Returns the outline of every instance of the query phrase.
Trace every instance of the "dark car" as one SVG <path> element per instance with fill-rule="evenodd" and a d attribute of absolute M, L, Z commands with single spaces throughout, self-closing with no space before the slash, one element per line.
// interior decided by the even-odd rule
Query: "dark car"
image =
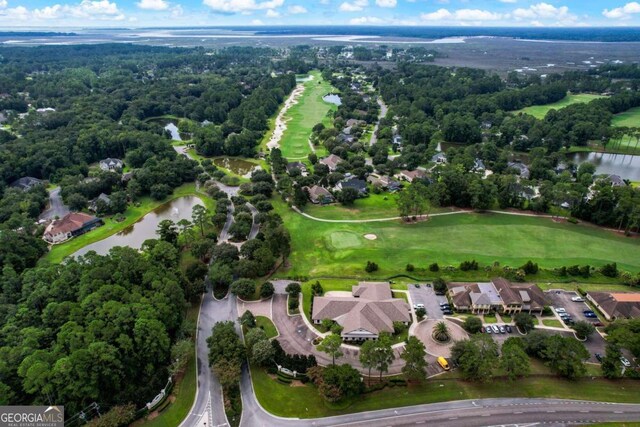
<path fill-rule="evenodd" d="M 602 355 L 599 353 L 595 353 L 595 355 L 594 355 L 596 359 L 600 362 L 602 361 Z"/>
<path fill-rule="evenodd" d="M 512 333 L 512 327 L 509 325 L 505 325 L 506 332 L 508 333 Z"/>
<path fill-rule="evenodd" d="M 590 318 L 597 318 L 597 315 L 595 313 L 591 312 L 592 313 L 584 313 L 585 317 Z"/>
<path fill-rule="evenodd" d="M 583 310 L 584 315 L 585 314 L 590 313 L 594 313 L 593 310 L 592 310 L 586 309 L 588 310 Z"/>
<path fill-rule="evenodd" d="M 451 315 L 454 313 L 449 309 L 445 310 L 443 310 L 443 314 L 446 315 Z"/>
<path fill-rule="evenodd" d="M 419 284 L 415 284 L 413 285 L 417 288 L 420 288 L 420 285 Z"/>
<path fill-rule="evenodd" d="M 451 310 L 451 307 L 448 305 L 442 305 L 441 304 L 440 309 L 444 311 L 447 310 Z"/>
<path fill-rule="evenodd" d="M 592 324 L 596 327 L 602 327 L 605 325 L 602 322 L 598 321 L 599 322 L 595 322 Z"/>

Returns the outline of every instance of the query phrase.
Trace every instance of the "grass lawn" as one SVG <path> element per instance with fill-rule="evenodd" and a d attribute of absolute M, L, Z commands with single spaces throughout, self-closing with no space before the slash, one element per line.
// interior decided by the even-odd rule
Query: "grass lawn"
<path fill-rule="evenodd" d="M 144 420 L 134 423 L 136 427 L 142 426 L 149 427 L 165 427 L 178 426 L 187 415 L 193 404 L 195 398 L 197 378 L 196 377 L 196 359 L 193 354 L 188 363 L 183 377 L 174 385 L 170 399 L 175 398 L 174 402 L 170 404 L 155 418 L 151 420 Z M 195 304 L 187 310 L 187 319 L 194 322 L 196 324 L 199 311 L 199 304 Z"/>
<path fill-rule="evenodd" d="M 337 91 L 328 82 L 324 80 L 319 71 L 314 71 L 310 73 L 314 78 L 304 83 L 305 89 L 303 93 L 298 99 L 298 103 L 289 109 L 285 117 L 287 121 L 287 127 L 280 141 L 280 146 L 283 156 L 290 160 L 298 159 L 306 159 L 311 150 L 308 141 L 313 126 L 320 122 L 324 123 L 326 127 L 332 126 L 327 113 L 338 108 L 334 105 L 326 102 L 321 98 L 329 93 Z M 324 155 L 325 149 L 321 147 L 318 150 L 318 156 Z"/>
<path fill-rule="evenodd" d="M 577 264 L 582 265 L 601 266 L 606 263 L 617 262 L 620 269 L 636 272 L 640 270 L 640 240 L 626 238 L 596 227 L 579 224 L 556 223 L 547 218 L 527 217 L 496 214 L 461 214 L 433 217 L 428 221 L 415 224 L 404 224 L 399 221 L 364 223 L 330 223 L 311 220 L 292 211 L 283 203 L 274 199 L 273 203 L 276 210 L 282 217 L 292 237 L 292 252 L 289 259 L 291 266 L 288 271 L 279 272 L 280 276 L 377 278 L 384 278 L 403 272 L 408 262 L 422 270 L 435 261 L 441 266 L 458 265 L 461 261 L 475 259 L 482 265 L 491 265 L 497 260 L 501 266 L 520 266 L 530 259 L 544 268 L 550 268 Z M 368 260 L 379 264 L 378 272 L 368 274 L 363 270 Z M 376 234 L 377 240 L 366 240 L 364 234 Z M 484 272 L 473 272 L 477 277 Z"/>
<path fill-rule="evenodd" d="M 272 338 L 277 336 L 278 332 L 276 327 L 272 321 L 268 317 L 262 316 L 256 316 L 256 326 L 264 330 L 268 338 Z"/>
<path fill-rule="evenodd" d="M 543 290 L 559 289 L 577 292 L 578 287 L 587 292 L 591 291 L 612 292 L 629 291 L 630 287 L 622 284 L 600 283 L 579 283 L 573 282 L 571 283 L 538 283 L 538 286 Z"/>
<path fill-rule="evenodd" d="M 514 111 L 514 113 L 524 113 L 529 114 L 539 119 L 543 119 L 549 111 L 553 109 L 558 110 L 573 104 L 580 103 L 587 103 L 600 98 L 604 97 L 600 95 L 586 94 L 579 94 L 575 95 L 570 95 L 559 101 L 551 104 L 531 106 L 520 110 Z"/>
<path fill-rule="evenodd" d="M 484 315 L 483 316 L 484 320 L 483 324 L 484 323 L 490 324 L 497 323 L 497 319 L 495 315 L 496 314 L 486 314 Z"/>
<path fill-rule="evenodd" d="M 559 320 L 553 319 L 542 319 L 542 322 L 544 326 L 552 327 L 556 327 L 561 328 L 564 326 Z"/>
<path fill-rule="evenodd" d="M 157 201 L 147 197 L 141 198 L 139 206 L 129 205 L 124 214 L 125 220 L 121 222 L 117 222 L 111 217 L 104 218 L 105 225 L 61 244 L 53 246 L 49 252 L 41 260 L 51 263 L 58 263 L 81 248 L 87 245 L 106 238 L 122 230 L 136 222 L 145 215 L 157 208 L 157 207 L 174 199 L 185 196 L 192 195 L 200 198 L 208 209 L 212 211 L 215 207 L 215 202 L 205 194 L 196 191 L 194 182 L 177 187 L 172 194 L 163 201 Z"/>
<path fill-rule="evenodd" d="M 352 206 L 344 206 L 340 204 L 333 204 L 324 206 L 316 205 L 309 203 L 304 207 L 303 211 L 312 216 L 318 218 L 336 220 L 368 219 L 385 218 L 390 218 L 399 216 L 396 201 L 397 195 L 385 192 L 380 194 L 371 194 L 369 197 L 357 199 Z"/>
<path fill-rule="evenodd" d="M 640 393 L 636 392 L 637 382 L 632 380 L 611 381 L 601 378 L 570 381 L 548 375 L 532 377 L 518 380 L 516 388 L 511 381 L 497 379 L 487 383 L 473 383 L 454 379 L 452 374 L 447 374 L 428 381 L 418 386 L 387 388 L 383 390 L 362 395 L 352 401 L 344 402 L 339 406 L 328 404 L 318 395 L 314 386 L 293 387 L 279 383 L 268 376 L 264 370 L 252 368 L 251 372 L 256 395 L 261 405 L 268 411 L 278 416 L 303 418 L 324 417 L 357 412 L 445 401 L 468 399 L 499 397 L 538 397 L 580 399 L 632 403 L 640 403 Z"/>
<path fill-rule="evenodd" d="M 640 126 L 640 107 L 636 107 L 619 114 L 615 115 L 612 120 L 612 126 L 619 127 L 636 127 Z"/>

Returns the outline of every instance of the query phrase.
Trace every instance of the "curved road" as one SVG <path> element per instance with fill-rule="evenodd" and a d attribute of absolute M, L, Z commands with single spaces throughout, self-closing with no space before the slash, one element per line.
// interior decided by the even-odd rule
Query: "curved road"
<path fill-rule="evenodd" d="M 69 208 L 63 203 L 60 193 L 60 187 L 57 187 L 48 191 L 49 195 L 49 204 L 46 210 L 42 212 L 38 219 L 42 220 L 46 220 L 56 218 L 56 217 L 61 218 L 65 215 L 70 212 Z"/>

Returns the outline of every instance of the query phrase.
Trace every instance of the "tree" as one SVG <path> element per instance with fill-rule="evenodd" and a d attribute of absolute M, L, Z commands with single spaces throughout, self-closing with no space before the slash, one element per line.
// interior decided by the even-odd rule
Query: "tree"
<path fill-rule="evenodd" d="M 408 337 L 408 339 L 404 349 L 400 356 L 405 362 L 405 366 L 403 366 L 402 371 L 407 380 L 420 382 L 426 378 L 426 369 L 427 363 L 425 359 L 426 355 L 425 345 L 419 339 L 414 336 Z"/>
<path fill-rule="evenodd" d="M 475 316 L 467 316 L 464 321 L 463 324 L 463 328 L 468 332 L 472 334 L 475 334 L 481 331 L 483 327 L 481 319 Z"/>
<path fill-rule="evenodd" d="M 253 314 L 250 310 L 246 310 L 241 316 L 239 320 L 241 325 L 247 328 L 254 328 L 256 325 L 256 320 Z"/>
<path fill-rule="evenodd" d="M 74 194 L 69 195 L 66 200 L 70 210 L 75 211 L 80 211 L 86 207 L 88 203 L 88 199 L 81 194 L 77 193 L 72 193 Z"/>
<path fill-rule="evenodd" d="M 275 350 L 268 339 L 267 339 L 256 342 L 253 346 L 251 352 L 251 358 L 253 362 L 260 366 L 265 366 L 271 361 L 275 355 Z"/>
<path fill-rule="evenodd" d="M 237 386 L 240 381 L 241 373 L 241 364 L 234 360 L 221 359 L 213 364 L 213 371 L 216 375 L 222 387 L 226 391 Z"/>
<path fill-rule="evenodd" d="M 158 226 L 157 233 L 160 237 L 160 239 L 169 243 L 173 245 L 177 245 L 178 235 L 178 230 L 176 224 L 172 221 L 167 219 L 161 221 Z"/>
<path fill-rule="evenodd" d="M 433 338 L 440 342 L 445 342 L 449 341 L 450 337 L 449 330 L 447 325 L 445 322 L 441 321 L 436 324 L 433 331 Z"/>
<path fill-rule="evenodd" d="M 245 344 L 250 353 L 251 352 L 255 344 L 261 341 L 267 340 L 266 332 L 260 328 L 252 328 L 247 331 L 245 335 Z"/>
<path fill-rule="evenodd" d="M 112 407 L 105 413 L 104 413 L 99 417 L 93 419 L 84 425 L 88 427 L 119 427 L 128 426 L 136 417 L 136 409 L 134 404 L 129 404 L 125 405 L 120 405 Z"/>
<path fill-rule="evenodd" d="M 417 309 L 416 308 L 415 313 L 416 315 L 420 320 L 426 316 L 426 309 L 423 307 L 421 307 Z"/>
<path fill-rule="evenodd" d="M 344 205 L 352 205 L 359 197 L 359 192 L 357 189 L 350 187 L 345 187 L 341 191 L 337 193 L 337 200 Z"/>
<path fill-rule="evenodd" d="M 341 335 L 331 334 L 324 338 L 317 347 L 319 351 L 326 353 L 332 357 L 332 364 L 335 365 L 335 359 L 340 358 L 343 354 L 340 350 L 342 342 Z"/>
<path fill-rule="evenodd" d="M 557 335 L 552 335 L 546 339 L 546 347 L 543 351 L 542 355 L 549 367 L 558 374 L 570 379 L 574 379 L 585 374 L 586 370 L 584 363 L 589 357 L 589 353 L 581 342 L 569 337 L 564 337 Z"/>
<path fill-rule="evenodd" d="M 577 321 L 573 326 L 574 332 L 575 330 L 576 336 L 580 339 L 588 339 L 595 331 L 595 327 L 592 323 L 585 321 Z"/>
<path fill-rule="evenodd" d="M 241 298 L 245 299 L 250 297 L 254 295 L 256 288 L 255 282 L 249 279 L 238 279 L 231 284 L 230 288 L 231 292 Z"/>
<path fill-rule="evenodd" d="M 375 366 L 375 362 L 374 353 L 376 348 L 376 344 L 374 340 L 366 340 L 362 345 L 360 349 L 359 360 L 363 367 L 368 369 L 369 386 L 371 382 L 371 369 Z"/>
<path fill-rule="evenodd" d="M 369 273 L 371 273 L 377 271 L 379 268 L 378 264 L 374 262 L 368 261 L 365 267 L 365 271 Z"/>
<path fill-rule="evenodd" d="M 485 334 L 475 334 L 468 340 L 457 341 L 453 346 L 451 350 L 451 358 L 459 367 L 462 373 L 463 378 L 469 380 L 488 381 L 493 377 L 494 362 L 498 353 L 498 348 L 496 342 L 489 336 Z"/>
<path fill-rule="evenodd" d="M 502 354 L 500 360 L 500 365 L 507 374 L 510 380 L 512 380 L 529 375 L 530 369 L 529 357 L 524 350 L 523 345 L 507 341 L 502 346 Z"/>
<path fill-rule="evenodd" d="M 616 343 L 607 343 L 605 354 L 602 360 L 601 364 L 601 368 L 604 376 L 609 379 L 613 379 L 621 377 L 622 367 L 622 363 L 620 359 L 622 355 L 620 348 Z"/>
<path fill-rule="evenodd" d="M 374 341 L 375 345 L 373 353 L 373 359 L 375 368 L 379 371 L 381 381 L 383 371 L 387 373 L 389 365 L 395 360 L 395 355 L 393 351 L 392 344 L 391 335 L 385 332 L 381 332 L 377 340 Z"/>
<path fill-rule="evenodd" d="M 534 322 L 533 318 L 530 314 L 523 312 L 519 312 L 514 316 L 514 320 L 515 324 L 521 331 L 526 333 L 534 329 Z"/>
<path fill-rule="evenodd" d="M 323 397 L 330 402 L 338 402 L 344 398 L 357 396 L 362 393 L 363 389 L 360 373 L 354 368 L 347 364 L 341 365 L 332 365 L 325 368 L 315 367 L 308 369 L 307 374 L 314 383 Z"/>
<path fill-rule="evenodd" d="M 225 322 L 218 322 L 213 326 L 211 335 L 207 340 L 209 351 L 209 362 L 212 367 L 219 361 L 222 360 L 232 361 L 240 366 L 246 355 L 246 350 L 244 345 L 237 334 L 235 329 L 234 322 L 229 321 Z M 256 327 L 254 330 L 258 330 Z"/>
<path fill-rule="evenodd" d="M 268 298 L 272 297 L 275 291 L 273 284 L 270 282 L 266 282 L 261 285 L 260 292 L 260 297 L 263 298 Z"/>
<path fill-rule="evenodd" d="M 288 293 L 291 298 L 294 298 L 298 296 L 298 295 L 301 291 L 301 287 L 299 283 L 295 282 L 290 282 L 286 287 L 284 291 Z"/>
<path fill-rule="evenodd" d="M 447 286 L 445 280 L 439 277 L 435 279 L 434 278 L 433 285 L 434 291 L 438 294 L 445 294 L 447 290 Z"/>
<path fill-rule="evenodd" d="M 319 281 L 317 281 L 311 286 L 311 290 L 313 294 L 314 295 L 321 295 L 325 292 L 324 291 Z"/>
<path fill-rule="evenodd" d="M 428 217 L 428 214 L 431 208 L 431 205 L 429 201 L 427 187 L 421 183 L 415 182 L 402 192 L 399 195 L 397 199 L 397 206 L 400 216 L 406 219 L 412 216 L 420 216 L 426 213 Z"/>
<path fill-rule="evenodd" d="M 192 219 L 193 223 L 198 225 L 200 227 L 201 235 L 204 238 L 204 224 L 206 223 L 209 212 L 204 206 L 200 205 L 195 205 L 192 209 Z"/>
<path fill-rule="evenodd" d="M 176 342 L 171 348 L 171 362 L 170 371 L 171 375 L 175 375 L 182 372 L 193 354 L 194 350 L 193 349 L 194 345 L 192 341 L 188 339 L 184 339 Z"/>

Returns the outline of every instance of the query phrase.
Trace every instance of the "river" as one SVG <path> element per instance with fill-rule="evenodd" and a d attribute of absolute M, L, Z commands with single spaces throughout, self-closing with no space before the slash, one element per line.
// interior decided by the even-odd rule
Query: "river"
<path fill-rule="evenodd" d="M 194 196 L 185 196 L 173 200 L 160 206 L 146 215 L 133 225 L 126 228 L 120 232 L 102 240 L 88 245 L 75 252 L 72 256 L 78 256 L 83 255 L 92 250 L 96 252 L 100 255 L 106 255 L 111 248 L 118 246 L 128 246 L 137 249 L 141 247 L 143 242 L 148 239 L 153 239 L 158 237 L 156 231 L 160 222 L 166 219 L 170 219 L 176 223 L 182 219 L 187 219 L 191 220 L 192 208 L 196 205 L 204 205 L 201 199 Z"/>
<path fill-rule="evenodd" d="M 615 174 L 625 179 L 632 181 L 640 181 L 640 156 L 607 153 L 582 152 L 573 154 L 568 158 L 578 165 L 586 161 L 593 163 L 596 167 L 596 174 Z"/>

